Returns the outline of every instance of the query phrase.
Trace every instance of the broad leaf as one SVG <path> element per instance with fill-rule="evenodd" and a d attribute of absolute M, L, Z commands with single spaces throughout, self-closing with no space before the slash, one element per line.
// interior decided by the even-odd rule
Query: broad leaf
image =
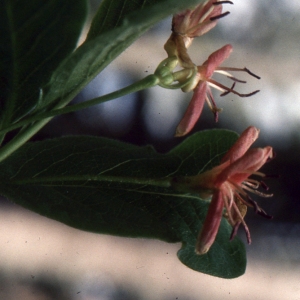
<path fill-rule="evenodd" d="M 173 189 L 168 184 L 171 177 L 196 175 L 219 164 L 220 159 L 237 138 L 235 133 L 224 130 L 214 130 L 196 133 L 167 154 L 159 154 L 151 147 L 139 147 L 103 138 L 87 137 L 68 137 L 27 144 L 0 164 L 0 192 L 15 202 L 36 212 L 82 230 L 123 236 L 156 238 L 171 242 L 182 242 L 183 246 L 178 253 L 180 260 L 189 267 L 195 270 L 216 276 L 230 278 L 243 274 L 246 262 L 244 244 L 236 237 L 231 243 L 229 239 L 231 228 L 227 221 L 223 220 L 215 243 L 207 255 L 197 256 L 194 251 L 197 236 L 205 217 L 209 202 L 200 199 L 198 195 L 184 194 Z"/>
<path fill-rule="evenodd" d="M 72 55 L 56 70 L 52 77 L 45 94 L 44 104 L 47 105 L 53 102 L 58 103 L 62 106 L 74 98 L 85 85 L 86 85 L 112 61 L 128 47 L 139 37 L 155 24 L 170 15 L 192 5 L 199 3 L 199 0 L 156 0 L 150 1 L 140 0 L 116 1 L 104 1 L 95 17 L 90 33 L 85 43 Z M 102 22 L 111 30 L 104 29 Z M 133 4 L 134 10 L 130 9 Z M 117 14 L 118 19 L 115 18 Z"/>
<path fill-rule="evenodd" d="M 156 20 L 160 20 L 160 16 L 163 12 L 167 16 L 177 11 L 182 10 L 190 6 L 194 6 L 199 3 L 204 2 L 200 0 L 192 1 L 173 1 L 151 0 L 128 0 L 124 1 L 116 0 L 102 0 L 98 10 L 94 18 L 89 31 L 87 39 L 92 39 L 101 34 L 120 26 L 123 26 L 126 21 L 131 14 L 140 14 L 141 17 L 147 16 L 147 9 L 150 8 L 153 13 L 153 17 L 157 16 L 159 18 Z M 156 9 L 152 10 L 155 5 Z"/>
<path fill-rule="evenodd" d="M 35 107 L 38 101 L 40 93 L 43 87 L 49 80 L 53 72 L 64 58 L 72 52 L 76 46 L 86 15 L 87 9 L 86 0 L 32 0 L 28 1 L 6 0 L 0 1 L 0 43 L 1 47 L 0 66 L 0 86 L 1 94 L 0 98 L 1 118 L 1 125 L 6 126 L 11 122 L 19 118 Z"/>

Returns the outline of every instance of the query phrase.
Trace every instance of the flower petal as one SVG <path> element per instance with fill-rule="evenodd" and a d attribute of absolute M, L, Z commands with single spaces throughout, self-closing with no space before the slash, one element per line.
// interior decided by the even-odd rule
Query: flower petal
<path fill-rule="evenodd" d="M 196 253 L 200 255 L 207 253 L 211 246 L 214 242 L 219 228 L 223 213 L 224 203 L 223 196 L 221 191 L 217 190 L 213 195 L 206 217 L 202 229 L 198 236 L 196 247 Z"/>
<path fill-rule="evenodd" d="M 210 78 L 213 74 L 215 70 L 222 62 L 228 58 L 231 53 L 233 49 L 231 45 L 229 44 L 226 45 L 214 52 L 209 56 L 207 60 L 203 65 L 207 66 L 206 67 L 206 75 L 205 73 L 206 78 Z"/>
<path fill-rule="evenodd" d="M 220 15 L 222 12 L 222 5 L 214 5 L 213 3 L 218 1 L 213 0 L 209 0 L 206 4 L 197 5 L 199 6 L 192 12 L 191 19 L 191 21 L 189 29 L 190 29 L 188 35 L 192 37 L 200 36 L 204 34 L 216 26 L 218 20 L 211 21 L 210 18 Z"/>
<path fill-rule="evenodd" d="M 222 163 L 228 160 L 230 160 L 231 163 L 235 161 L 245 154 L 246 152 L 258 137 L 260 132 L 259 129 L 255 128 L 254 126 L 250 126 L 243 132 L 235 143 L 229 150 L 222 159 L 221 161 Z"/>
<path fill-rule="evenodd" d="M 206 82 L 201 82 L 195 87 L 193 96 L 183 117 L 176 129 L 176 133 L 175 136 L 178 137 L 183 136 L 190 132 L 196 123 L 200 116 L 204 106 L 206 96 L 206 92 L 207 86 Z"/>
<path fill-rule="evenodd" d="M 222 12 L 222 5 L 214 5 L 214 3 L 219 1 L 214 0 L 210 0 L 196 6 L 194 9 L 188 9 L 180 13 L 174 15 L 172 21 L 172 31 L 175 33 L 188 36 L 188 37 L 192 38 L 203 35 L 211 29 L 216 26 L 218 20 L 210 20 L 210 18 L 220 15 Z"/>
<path fill-rule="evenodd" d="M 246 179 L 253 173 L 260 169 L 265 163 L 268 159 L 272 157 L 272 147 L 269 146 L 264 148 L 256 148 L 248 150 L 245 154 L 222 171 L 217 177 L 215 182 L 215 186 L 218 187 L 222 185 L 225 181 L 229 180 L 233 182 L 238 185 Z"/>

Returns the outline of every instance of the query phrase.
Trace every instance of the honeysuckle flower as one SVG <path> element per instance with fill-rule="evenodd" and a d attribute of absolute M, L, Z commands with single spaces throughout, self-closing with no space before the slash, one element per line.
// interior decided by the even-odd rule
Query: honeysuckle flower
<path fill-rule="evenodd" d="M 183 67 L 193 67 L 193 63 L 190 58 L 187 52 L 187 48 L 191 45 L 193 39 L 200 36 L 204 34 L 216 26 L 218 19 L 227 15 L 229 12 L 222 13 L 222 4 L 227 3 L 234 4 L 230 1 L 208 0 L 198 5 L 193 9 L 188 9 L 180 13 L 174 15 L 172 21 L 172 33 L 170 37 L 166 43 L 164 47 L 169 57 L 176 56 L 179 60 L 180 65 Z"/>
<path fill-rule="evenodd" d="M 176 129 L 176 136 L 183 136 L 190 132 L 199 118 L 203 109 L 205 101 L 207 102 L 215 117 L 216 122 L 218 119 L 218 113 L 221 109 L 216 106 L 210 87 L 216 88 L 222 92 L 221 97 L 231 93 L 235 94 L 241 97 L 249 97 L 260 91 L 257 90 L 247 94 L 243 94 L 238 92 L 234 89 L 236 82 L 245 83 L 247 82 L 238 79 L 231 75 L 228 71 L 241 71 L 246 72 L 250 75 L 258 79 L 261 78 L 254 74 L 249 69 L 245 68 L 220 67 L 223 61 L 227 59 L 232 51 L 232 45 L 227 44 L 210 55 L 203 65 L 197 67 L 197 73 L 190 85 L 184 87 L 182 90 L 185 91 L 193 90 L 194 92 L 193 96 L 184 115 Z M 233 85 L 230 87 L 225 86 L 212 78 L 214 73 L 220 73 L 233 80 Z"/>
<path fill-rule="evenodd" d="M 177 34 L 182 35 L 189 38 L 193 38 L 204 34 L 214 27 L 215 27 L 217 23 L 217 19 L 228 14 L 229 12 L 222 14 L 222 3 L 229 3 L 228 1 L 224 2 L 225 1 L 208 0 L 198 5 L 193 9 L 188 9 L 180 13 L 174 15 L 172 22 L 172 31 Z"/>
<path fill-rule="evenodd" d="M 258 148 L 249 149 L 252 144 L 257 138 L 259 134 L 259 130 L 251 126 L 244 131 L 236 142 L 222 159 L 220 165 L 199 175 L 186 178 L 184 185 L 187 190 L 199 193 L 201 197 L 205 198 L 212 195 L 212 197 L 208 211 L 197 241 L 196 250 L 196 254 L 205 254 L 214 242 L 221 222 L 222 216 L 225 216 L 233 228 L 230 239 L 233 239 L 240 224 L 244 226 L 249 244 L 251 243 L 251 239 L 249 230 L 244 220 L 244 217 L 247 211 L 247 207 L 253 207 L 257 213 L 270 218 L 263 209 L 259 207 L 257 203 L 250 198 L 247 192 L 257 194 L 263 197 L 271 197 L 273 194 L 268 194 L 257 191 L 260 186 L 264 187 L 266 185 L 261 181 L 249 178 L 252 174 L 262 177 L 266 175 L 258 171 L 273 155 L 272 147 Z"/>

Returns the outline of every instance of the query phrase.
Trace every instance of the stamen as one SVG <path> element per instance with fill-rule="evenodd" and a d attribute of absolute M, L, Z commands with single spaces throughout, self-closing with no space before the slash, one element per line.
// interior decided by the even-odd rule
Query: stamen
<path fill-rule="evenodd" d="M 253 200 L 248 196 L 247 198 L 251 205 L 254 209 L 255 213 L 259 213 L 257 212 L 261 209 L 260 208 L 257 203 L 257 202 Z"/>
<path fill-rule="evenodd" d="M 248 186 L 253 189 L 258 189 L 260 186 L 260 182 L 256 180 L 252 179 L 247 179 L 247 180 L 243 182 L 243 184 Z"/>
<path fill-rule="evenodd" d="M 250 75 L 258 79 L 260 79 L 262 78 L 252 72 L 247 68 L 246 67 L 242 68 L 225 67 L 224 67 L 220 67 L 215 70 L 233 71 L 237 71 L 246 72 Z"/>
<path fill-rule="evenodd" d="M 242 216 L 239 209 L 234 201 L 233 202 L 233 206 L 236 212 L 240 219 L 240 221 L 236 221 L 238 222 L 234 225 L 232 235 L 231 233 L 232 238 L 234 237 L 237 232 L 239 225 L 242 223 L 244 227 L 244 231 L 245 229 L 248 244 L 251 244 L 251 237 L 249 229 Z"/>
<path fill-rule="evenodd" d="M 227 86 L 226 89 L 223 88 L 211 82 L 209 81 L 211 80 L 207 81 L 208 85 L 222 92 L 226 92 L 228 90 Z M 219 84 L 216 82 L 215 82 L 215 83 Z"/>
<path fill-rule="evenodd" d="M 205 101 L 206 99 L 207 105 L 208 105 L 210 110 L 213 111 L 213 105 L 212 107 L 211 99 L 206 95 Z"/>
<path fill-rule="evenodd" d="M 267 162 L 269 162 L 270 161 L 276 157 L 276 151 L 275 153 L 273 149 L 272 148 L 272 153 L 270 157 L 268 158 Z"/>
<path fill-rule="evenodd" d="M 215 70 L 214 73 L 218 73 L 229 77 L 233 77 L 230 73 L 223 70 Z"/>
<path fill-rule="evenodd" d="M 258 206 L 257 202 L 253 200 L 249 197 L 248 196 L 249 203 L 250 201 L 253 206 L 255 211 L 255 213 L 256 213 L 268 219 L 273 219 L 273 216 L 267 214 L 262 208 Z"/>
<path fill-rule="evenodd" d="M 234 188 L 235 190 L 235 195 L 238 196 L 240 195 L 238 194 L 240 194 L 245 197 L 249 196 L 247 194 L 243 189 L 243 186 L 240 186 L 233 182 L 230 182 Z M 242 202 L 244 201 L 243 197 L 242 199 L 241 197 Z"/>
<path fill-rule="evenodd" d="M 231 88 L 229 88 L 223 85 L 212 79 L 209 79 L 206 81 L 212 84 L 214 84 L 214 85 L 219 87 L 219 89 L 224 89 L 222 90 L 227 91 L 237 95 L 241 97 L 248 97 L 252 96 L 260 91 L 261 90 L 257 90 L 247 94 L 243 94 L 236 91 Z"/>
<path fill-rule="evenodd" d="M 224 17 L 228 15 L 229 14 L 231 13 L 228 11 L 226 12 L 225 12 L 221 14 L 210 18 L 210 21 L 213 21 Z"/>
<path fill-rule="evenodd" d="M 267 186 L 265 182 L 261 181 L 260 183 L 262 188 L 266 189 L 264 190 L 269 190 L 269 186 Z"/>
<path fill-rule="evenodd" d="M 230 4 L 235 4 L 231 1 L 217 1 L 219 2 L 214 2 L 211 4 L 215 5 Z"/>
<path fill-rule="evenodd" d="M 260 79 L 262 78 L 252 72 L 248 69 L 246 67 L 244 68 L 247 73 L 252 76 L 258 79 Z"/>
<path fill-rule="evenodd" d="M 269 194 L 263 193 L 257 190 L 249 188 L 248 186 L 243 183 L 242 184 L 243 188 L 248 191 L 254 194 L 258 195 L 262 197 L 269 198 L 267 197 L 272 197 L 273 195 L 274 194 Z"/>
<path fill-rule="evenodd" d="M 230 237 L 230 241 L 233 240 L 233 239 L 236 235 L 239 227 L 241 223 L 240 221 L 236 223 L 233 227 Z M 243 222 L 244 229 L 246 233 L 247 243 L 250 245 L 252 241 L 251 242 L 251 237 L 249 229 L 245 222 Z"/>
<path fill-rule="evenodd" d="M 241 97 L 249 97 L 254 95 L 260 91 L 261 90 L 256 90 L 256 91 L 246 94 L 238 94 L 237 92 L 237 96 L 238 95 Z"/>
<path fill-rule="evenodd" d="M 255 175 L 265 178 L 266 175 L 264 173 L 257 171 L 254 172 L 248 171 L 252 173 L 252 175 Z"/>
<path fill-rule="evenodd" d="M 244 83 L 248 83 L 246 81 L 238 79 L 232 76 L 227 76 L 228 78 L 236 82 Z"/>
<path fill-rule="evenodd" d="M 247 243 L 250 245 L 252 241 L 251 238 L 250 232 L 248 227 L 244 221 L 243 226 L 244 224 L 244 228 L 246 235 L 247 239 Z"/>
<path fill-rule="evenodd" d="M 220 97 L 222 97 L 227 95 L 231 92 L 229 91 L 225 91 L 224 93 L 220 94 Z M 231 87 L 231 90 L 233 90 L 235 86 L 236 82 L 235 84 L 235 81 Z"/>
<path fill-rule="evenodd" d="M 225 210 L 227 215 L 226 217 L 230 224 L 234 224 L 235 220 L 234 222 L 231 212 L 232 203 L 235 201 L 232 201 L 233 197 L 233 196 L 228 197 L 228 196 L 227 194 L 224 198 L 224 202 Z"/>
<path fill-rule="evenodd" d="M 198 24 L 199 24 L 203 23 L 205 19 L 209 16 L 214 9 L 214 7 L 210 7 L 210 9 L 202 16 L 198 22 Z M 202 5 L 201 9 L 203 9 L 203 7 L 207 4 L 205 3 L 206 4 Z M 212 18 L 208 19 L 211 20 L 211 19 Z"/>
<path fill-rule="evenodd" d="M 237 235 L 238 229 L 241 223 L 240 221 L 236 223 L 233 227 L 230 237 L 230 241 L 232 241 L 235 236 Z"/>
<path fill-rule="evenodd" d="M 262 209 L 256 213 L 268 219 L 273 219 L 273 216 L 269 215 L 263 210 Z"/>
<path fill-rule="evenodd" d="M 241 201 L 248 206 L 250 206 L 254 208 L 255 213 L 260 215 L 268 219 L 273 219 L 273 216 L 269 215 L 258 205 L 256 201 L 252 200 L 249 196 L 250 195 L 246 195 L 248 201 L 247 201 L 244 199 L 238 194 L 236 194 L 236 197 Z"/>
<path fill-rule="evenodd" d="M 207 96 L 207 99 L 209 103 L 209 106 L 214 115 L 214 118 L 215 122 L 218 122 L 218 113 L 223 110 L 219 108 L 218 108 L 215 102 L 212 94 L 210 90 L 208 92 L 209 100 Z"/>
<path fill-rule="evenodd" d="M 266 194 L 253 189 L 247 187 L 243 182 L 241 187 L 232 183 L 236 190 L 235 195 L 236 199 L 237 198 L 243 203 L 248 206 L 250 206 L 254 207 L 256 213 L 268 218 L 273 218 L 267 214 L 262 208 L 260 208 L 256 202 L 250 198 L 250 196 L 243 190 L 247 190 L 253 193 L 263 197 L 271 197 L 274 195 L 272 194 Z M 243 195 L 249 201 L 247 201 L 240 195 Z"/>

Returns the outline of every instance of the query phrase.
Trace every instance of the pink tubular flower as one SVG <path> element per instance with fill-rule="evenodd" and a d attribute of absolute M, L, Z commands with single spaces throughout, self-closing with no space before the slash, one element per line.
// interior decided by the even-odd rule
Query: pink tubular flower
<path fill-rule="evenodd" d="M 206 100 L 215 117 L 215 120 L 218 121 L 218 112 L 221 110 L 216 106 L 210 87 L 214 87 L 222 92 L 221 97 L 231 93 L 235 94 L 241 97 L 248 97 L 256 94 L 259 90 L 246 94 L 242 94 L 234 90 L 235 82 L 246 83 L 246 81 L 239 80 L 232 76 L 228 71 L 241 71 L 246 72 L 255 78 L 260 79 L 259 77 L 246 68 L 219 67 L 222 62 L 227 59 L 232 51 L 232 45 L 227 44 L 210 55 L 203 65 L 197 67 L 198 71 L 193 83 L 192 87 L 188 87 L 183 91 L 189 91 L 190 89 L 194 89 L 194 94 L 182 119 L 177 127 L 175 136 L 183 136 L 190 132 L 201 115 Z M 215 72 L 223 74 L 234 81 L 233 85 L 229 88 L 211 78 Z"/>
<path fill-rule="evenodd" d="M 198 5 L 192 10 L 188 9 L 178 14 L 174 15 L 172 22 L 172 31 L 177 34 L 192 38 L 203 35 L 214 27 L 216 26 L 218 19 L 229 14 L 229 12 L 222 13 L 222 4 L 227 3 L 234 4 L 230 1 L 224 1 L 208 0 Z"/>
<path fill-rule="evenodd" d="M 234 238 L 240 224 L 244 226 L 249 244 L 251 243 L 251 239 L 249 230 L 244 220 L 245 215 L 247 210 L 247 206 L 253 207 L 257 213 L 270 218 L 262 208 L 246 194 L 249 192 L 265 197 L 270 197 L 273 195 L 263 193 L 256 190 L 261 186 L 266 186 L 260 181 L 248 178 L 254 174 L 265 178 L 265 174 L 258 171 L 265 163 L 268 159 L 272 158 L 273 154 L 272 147 L 248 149 L 257 138 L 260 131 L 256 128 L 251 126 L 244 131 L 236 142 L 223 158 L 220 165 L 208 171 L 196 176 L 190 177 L 188 183 L 189 189 L 200 193 L 201 196 L 207 196 L 207 194 L 212 193 L 212 199 L 202 228 L 199 234 L 196 246 L 196 254 L 204 254 L 208 251 L 215 240 L 225 208 L 225 216 L 233 228 L 230 239 Z M 203 195 L 203 190 L 207 191 Z"/>
<path fill-rule="evenodd" d="M 170 37 L 164 47 L 169 57 L 174 56 L 178 57 L 180 64 L 184 67 L 193 67 L 193 64 L 187 52 L 187 48 L 191 45 L 193 39 L 200 36 L 204 34 L 216 26 L 218 19 L 225 16 L 229 14 L 229 12 L 222 13 L 222 4 L 227 3 L 234 4 L 230 1 L 209 0 L 198 5 L 193 9 L 188 9 L 182 12 L 175 15 L 172 20 L 172 33 Z"/>

